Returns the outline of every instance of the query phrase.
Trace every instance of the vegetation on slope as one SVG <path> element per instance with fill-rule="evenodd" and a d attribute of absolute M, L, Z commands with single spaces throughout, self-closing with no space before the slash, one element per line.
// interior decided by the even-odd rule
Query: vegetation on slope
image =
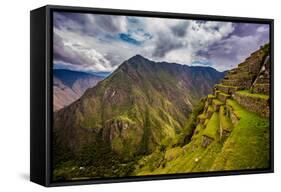
<path fill-rule="evenodd" d="M 181 65 L 164 63 L 157 63 L 148 60 L 140 56 L 136 56 L 125 62 L 107 78 L 97 84 L 94 88 L 88 89 L 80 99 L 69 106 L 55 113 L 54 118 L 54 138 L 53 142 L 55 155 L 54 159 L 56 178 L 63 174 L 64 170 L 71 162 L 80 167 L 79 157 L 85 153 L 88 157 L 91 164 L 83 166 L 86 171 L 96 164 L 97 168 L 99 164 L 112 164 L 99 156 L 99 149 L 84 151 L 84 146 L 93 146 L 98 142 L 102 142 L 106 143 L 109 149 L 108 153 L 116 155 L 121 163 L 135 161 L 139 156 L 148 155 L 157 150 L 162 151 L 177 145 L 183 145 L 189 142 L 196 124 L 196 116 L 201 113 L 202 107 L 195 107 L 201 97 L 207 94 L 224 74 L 211 68 L 201 67 L 190 67 Z M 70 172 L 68 177 L 62 176 L 68 179 L 76 175 Z M 107 171 L 99 171 L 101 176 L 103 174 L 108 175 Z M 195 82 L 200 82 L 200 87 L 196 86 Z M 88 151 L 92 151 L 92 156 L 88 156 Z M 194 113 L 190 116 L 192 109 L 194 109 Z M 83 172 L 83 176 L 89 175 Z M 92 159 L 93 156 L 100 157 Z M 100 170 L 105 170 L 102 166 Z"/>
<path fill-rule="evenodd" d="M 201 125 L 198 125 L 196 129 L 200 132 L 193 137 L 190 143 L 181 148 L 182 152 L 179 156 L 178 154 L 174 158 L 163 158 L 158 167 L 150 168 L 143 166 L 136 166 L 135 174 L 140 175 L 147 175 L 178 173 L 198 172 L 229 170 L 251 169 L 256 168 L 267 168 L 269 165 L 269 120 L 266 118 L 262 118 L 256 114 L 248 111 L 233 100 L 228 99 L 227 103 L 234 111 L 238 116 L 240 120 L 224 143 L 220 140 L 216 140 L 210 144 L 207 148 L 201 147 L 202 137 L 206 131 L 212 135 L 217 132 L 215 128 L 219 128 L 217 121 L 218 116 L 215 112 L 208 124 L 206 129 L 202 129 Z M 174 151 L 181 151 L 177 148 L 172 148 L 163 152 L 165 157 L 167 153 L 171 154 Z M 150 161 L 148 157 L 146 157 L 146 162 Z M 143 162 L 142 158 L 139 162 Z"/>

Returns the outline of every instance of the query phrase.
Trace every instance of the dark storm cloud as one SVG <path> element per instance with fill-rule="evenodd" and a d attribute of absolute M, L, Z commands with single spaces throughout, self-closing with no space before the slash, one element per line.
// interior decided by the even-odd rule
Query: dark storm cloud
<path fill-rule="evenodd" d="M 60 36 L 55 33 L 54 34 L 54 41 L 53 46 L 54 52 L 53 57 L 54 55 L 54 60 L 61 61 L 67 63 L 73 63 L 77 65 L 84 65 L 86 60 L 79 54 L 71 49 L 71 47 L 64 45 L 63 40 Z"/>
<path fill-rule="evenodd" d="M 183 22 L 179 24 L 172 27 L 171 28 L 172 33 L 176 36 L 180 37 L 184 37 L 185 36 L 187 32 L 187 28 L 189 24 L 189 23 L 190 22 L 186 21 L 184 22 Z"/>
<path fill-rule="evenodd" d="M 107 15 L 102 15 L 84 14 L 70 13 L 67 12 L 63 13 L 55 13 L 54 16 L 54 26 L 59 29 L 63 29 L 75 32 L 79 32 L 84 35 L 87 35 L 95 37 L 98 35 L 100 35 L 104 36 L 104 33 L 111 34 L 115 34 L 121 31 L 122 27 L 122 22 L 121 24 L 120 19 L 122 17 L 118 17 Z"/>
<path fill-rule="evenodd" d="M 234 24 L 235 29 L 230 35 L 220 41 L 214 43 L 210 45 L 203 50 L 196 51 L 197 56 L 205 58 L 212 61 L 218 65 L 225 65 L 231 68 L 235 67 L 236 65 L 244 59 L 249 56 L 250 53 L 258 49 L 262 45 L 269 42 L 269 29 L 267 25 L 255 24 L 240 24 Z"/>
<path fill-rule="evenodd" d="M 105 59 L 106 59 L 111 62 L 112 67 L 117 67 L 122 61 L 123 60 L 125 59 L 123 58 L 119 54 L 115 54 L 114 52 L 109 52 L 109 53 L 105 55 Z"/>
<path fill-rule="evenodd" d="M 54 15 L 54 24 L 55 28 L 64 30 L 63 29 L 76 32 L 87 32 L 88 30 L 88 26 L 90 22 L 89 18 L 84 14 L 71 13 L 65 12 L 66 13 L 60 12 L 55 12 Z"/>
<path fill-rule="evenodd" d="M 252 24 L 242 23 L 234 23 L 233 25 L 234 27 L 234 31 L 229 35 L 235 35 L 241 37 L 252 35 L 256 34 L 257 30 L 261 25 L 259 24 L 254 24 L 250 23 Z"/>
<path fill-rule="evenodd" d="M 213 60 L 213 62 L 218 64 L 219 61 L 217 60 L 226 60 L 233 61 L 233 63 L 237 61 L 237 57 L 239 53 L 239 49 L 241 49 L 234 44 L 233 44 L 230 46 L 229 47 L 230 42 L 224 41 L 219 41 L 209 46 L 205 49 L 203 50 L 199 50 L 196 54 L 196 55 L 206 59 L 209 60 Z M 223 63 L 223 65 L 226 65 L 228 63 Z M 231 67 L 233 66 L 228 66 Z"/>
<path fill-rule="evenodd" d="M 182 47 L 182 43 L 171 36 L 164 34 L 159 33 L 158 38 L 155 45 L 155 48 L 152 54 L 155 57 L 163 57 L 169 52 L 173 50 L 178 49 Z"/>
<path fill-rule="evenodd" d="M 95 23 L 96 25 L 104 31 L 108 33 L 116 33 L 120 32 L 120 24 L 122 24 L 118 22 L 118 18 L 116 18 L 116 16 L 101 15 L 97 15 L 94 17 Z"/>

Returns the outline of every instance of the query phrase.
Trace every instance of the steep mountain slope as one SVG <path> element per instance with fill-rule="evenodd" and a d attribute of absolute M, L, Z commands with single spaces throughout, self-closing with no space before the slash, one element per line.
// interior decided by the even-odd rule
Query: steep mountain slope
<path fill-rule="evenodd" d="M 60 69 L 54 69 L 53 72 L 53 78 L 54 106 L 54 110 L 56 111 L 70 104 L 76 100 L 81 97 L 85 90 L 96 85 L 99 81 L 103 79 L 103 77 L 98 76 L 86 73 Z"/>
<path fill-rule="evenodd" d="M 55 113 L 54 120 L 54 144 L 55 158 L 64 156 L 66 152 L 74 156 L 80 153 L 83 148 L 92 144 L 103 143 L 109 146 L 110 150 L 116 154 L 121 158 L 129 160 L 137 155 L 148 154 L 153 151 L 159 146 L 166 147 L 178 143 L 178 137 L 186 123 L 187 118 L 190 114 L 194 106 L 202 96 L 204 96 L 211 92 L 213 85 L 218 82 L 225 74 L 209 67 L 192 67 L 164 62 L 158 63 L 149 60 L 139 55 L 136 55 L 119 66 L 120 67 L 107 78 L 100 82 L 94 87 L 87 90 L 81 98 L 69 106 Z"/>
<path fill-rule="evenodd" d="M 236 68 L 229 71 L 220 84 L 216 85 L 212 94 L 208 95 L 205 100 L 205 105 L 201 114 L 197 116 L 196 128 L 190 142 L 183 146 L 172 147 L 165 150 L 157 150 L 139 160 L 133 175 L 162 174 L 212 171 L 268 168 L 270 164 L 270 149 L 269 107 L 270 73 L 269 45 L 267 44 L 254 53 Z"/>

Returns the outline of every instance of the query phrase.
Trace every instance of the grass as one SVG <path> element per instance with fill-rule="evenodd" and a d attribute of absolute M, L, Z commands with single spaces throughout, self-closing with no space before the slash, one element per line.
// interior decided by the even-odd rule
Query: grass
<path fill-rule="evenodd" d="M 117 116 L 113 118 L 113 119 L 117 121 L 128 122 L 130 124 L 135 124 L 135 122 L 127 116 L 125 115 L 119 115 L 121 116 Z"/>
<path fill-rule="evenodd" d="M 201 146 L 202 137 L 206 130 L 212 134 L 217 134 L 217 129 L 219 125 L 219 120 L 228 123 L 230 122 L 224 118 L 220 119 L 220 115 L 222 115 L 224 111 L 220 109 L 220 113 L 215 112 L 209 121 L 206 129 L 202 129 L 202 125 L 197 125 L 195 130 L 197 134 L 193 136 L 191 142 L 182 147 L 183 151 L 182 153 L 175 153 L 182 150 L 178 148 L 174 150 L 170 148 L 168 153 L 176 154 L 176 158 L 174 158 L 170 161 L 163 160 L 155 167 L 150 172 L 147 165 L 135 170 L 134 174 L 139 175 L 147 175 L 166 174 L 179 173 L 200 172 L 230 170 L 237 170 L 248 169 L 265 168 L 269 167 L 269 119 L 259 117 L 258 115 L 248 111 L 240 105 L 235 100 L 228 99 L 226 104 L 230 106 L 240 119 L 236 126 L 234 126 L 231 133 L 224 143 L 222 143 L 218 140 L 216 140 L 210 144 L 206 149 Z"/>
<path fill-rule="evenodd" d="M 197 116 L 199 117 L 197 118 L 202 119 L 206 119 L 206 115 L 207 114 L 203 113 Z"/>
<path fill-rule="evenodd" d="M 226 97 L 229 97 L 230 95 L 220 91 L 219 92 L 218 94 L 222 95 Z"/>
<path fill-rule="evenodd" d="M 184 150 L 180 147 L 174 147 L 176 148 L 171 148 L 166 151 L 165 155 L 165 159 L 168 161 L 169 161 L 173 160 L 182 155 L 183 151 Z"/>
<path fill-rule="evenodd" d="M 198 138 L 198 132 L 199 133 L 201 133 L 203 128 L 201 124 L 198 124 L 195 129 L 194 132 L 193 136 L 192 137 L 193 140 L 197 138 Z M 196 132 L 197 134 L 195 134 Z M 206 119 L 206 121 L 207 121 L 207 120 Z"/>
<path fill-rule="evenodd" d="M 213 112 L 214 110 L 213 106 L 211 105 L 208 106 L 208 111 Z"/>
<path fill-rule="evenodd" d="M 251 97 L 263 99 L 269 99 L 269 96 L 264 94 L 252 93 L 248 90 L 240 90 L 242 91 L 237 91 L 236 93 L 249 97 Z"/>
<path fill-rule="evenodd" d="M 231 86 L 220 84 L 216 85 L 220 87 L 231 88 L 238 88 L 235 86 Z"/>
<path fill-rule="evenodd" d="M 231 106 L 240 119 L 238 123 L 234 128 L 231 134 L 225 143 L 221 153 L 218 156 L 212 167 L 212 170 L 230 170 L 262 168 L 267 168 L 269 165 L 269 119 L 265 118 L 262 118 L 254 113 L 248 111 L 236 102 L 236 101 L 228 99 L 227 104 Z"/>
<path fill-rule="evenodd" d="M 215 99 L 214 98 L 213 103 L 216 105 L 222 105 L 224 103 L 220 101 L 221 100 Z"/>
<path fill-rule="evenodd" d="M 209 121 L 209 119 L 206 119 L 204 123 L 204 126 L 208 126 L 207 125 Z"/>
<path fill-rule="evenodd" d="M 222 106 L 220 108 L 219 114 L 220 124 L 223 130 L 231 131 L 233 127 L 233 125 L 229 117 L 226 116 L 225 108 L 226 107 Z"/>
<path fill-rule="evenodd" d="M 208 96 L 207 97 L 211 99 L 214 99 L 216 97 L 212 94 L 208 94 Z"/>
<path fill-rule="evenodd" d="M 218 135 L 219 123 L 219 116 L 217 112 L 214 112 L 212 116 L 210 120 L 209 120 L 207 125 L 203 133 L 203 135 L 205 135 L 214 139 L 216 139 Z"/>

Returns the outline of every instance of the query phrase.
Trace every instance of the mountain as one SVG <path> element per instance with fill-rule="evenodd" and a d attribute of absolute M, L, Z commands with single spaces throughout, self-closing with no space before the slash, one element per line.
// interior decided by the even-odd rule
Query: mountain
<path fill-rule="evenodd" d="M 91 74 L 105 78 L 109 76 L 111 73 L 112 72 L 90 72 L 90 74 Z"/>
<path fill-rule="evenodd" d="M 76 100 L 81 97 L 85 90 L 96 85 L 100 80 L 104 79 L 103 77 L 87 73 L 68 70 L 62 69 L 54 69 L 53 72 L 53 76 L 54 106 L 54 110 L 56 111 L 70 104 Z"/>
<path fill-rule="evenodd" d="M 202 172 L 221 171 L 269 169 L 270 167 L 270 73 L 269 44 L 266 44 L 252 54 L 243 62 L 238 65 L 238 67 L 228 71 L 224 78 L 214 88 L 213 92 L 204 99 L 200 108 L 192 113 L 201 111 L 194 116 L 196 120 L 195 127 L 191 139 L 184 146 L 179 145 L 163 150 L 156 150 L 147 156 L 142 157 L 136 164 L 134 171 L 131 175 L 150 175 L 179 173 Z"/>
<path fill-rule="evenodd" d="M 149 154 L 159 146 L 166 147 L 171 146 L 177 143 L 189 116 L 192 110 L 201 97 L 205 96 L 212 91 L 212 88 L 225 74 L 209 67 L 193 67 L 172 63 L 151 61 L 139 55 L 136 55 L 128 60 L 124 61 L 110 76 L 98 83 L 95 87 L 87 89 L 83 96 L 73 103 L 54 114 L 54 144 L 55 158 L 66 156 L 66 151 L 71 157 L 80 156 L 82 151 L 90 145 L 99 146 L 102 142 L 109 147 L 110 151 L 123 159 L 128 160 L 138 155 Z M 100 153 L 98 149 L 94 148 L 95 154 Z M 63 160 L 55 160 L 59 162 Z"/>

